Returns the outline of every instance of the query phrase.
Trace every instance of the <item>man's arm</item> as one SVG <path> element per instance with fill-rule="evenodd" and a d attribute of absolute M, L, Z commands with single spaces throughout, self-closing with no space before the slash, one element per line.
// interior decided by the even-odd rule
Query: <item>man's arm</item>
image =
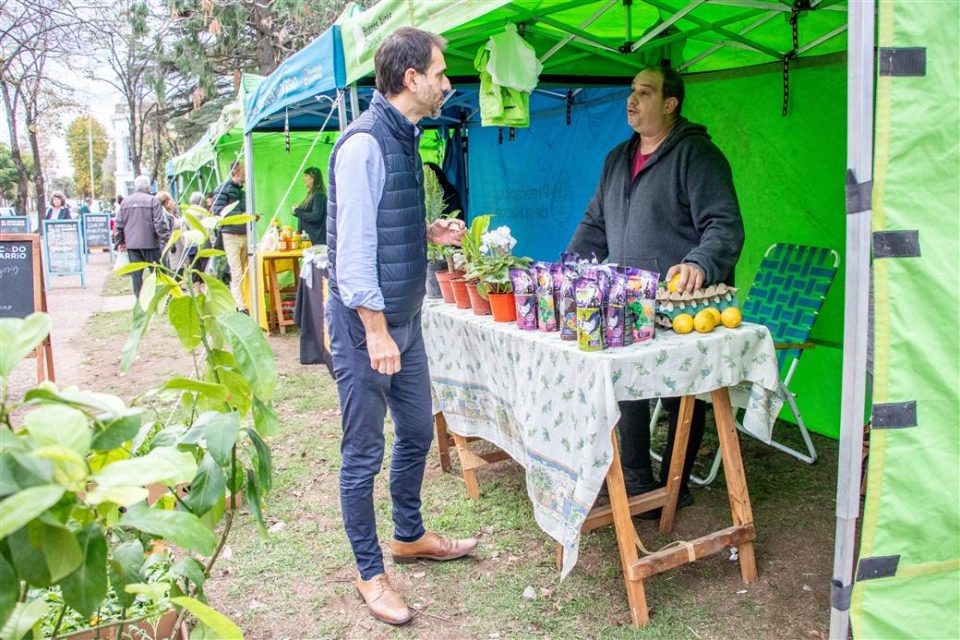
<path fill-rule="evenodd" d="M 124 209 L 121 205 L 118 210 L 115 222 L 115 245 L 120 251 L 125 250 L 125 240 L 124 236 L 125 214 Z"/>
<path fill-rule="evenodd" d="M 357 311 L 364 326 L 371 367 L 382 374 L 390 375 L 400 371 L 400 356 L 398 348 L 388 331 L 383 311 L 385 304 L 379 285 L 377 262 L 377 213 L 385 181 L 385 171 L 382 153 L 375 139 L 368 134 L 358 133 L 349 138 L 338 150 L 335 165 L 335 178 L 337 186 L 337 253 L 336 276 L 337 286 L 344 305 Z"/>
<path fill-rule="evenodd" d="M 700 244 L 686 255 L 683 262 L 694 264 L 704 272 L 704 285 L 716 284 L 729 276 L 739 258 L 744 242 L 744 231 L 742 218 L 729 164 L 720 150 L 713 143 L 705 142 L 691 156 L 686 175 L 686 182 L 693 223 L 701 238 Z"/>
<path fill-rule="evenodd" d="M 604 165 L 600 180 L 594 195 L 589 204 L 583 218 L 579 224 L 567 248 L 567 252 L 576 252 L 586 258 L 592 252 L 596 254 L 598 260 L 604 260 L 609 254 L 609 249 L 606 237 L 606 226 L 604 212 L 604 191 L 609 161 L 609 156 Z"/>

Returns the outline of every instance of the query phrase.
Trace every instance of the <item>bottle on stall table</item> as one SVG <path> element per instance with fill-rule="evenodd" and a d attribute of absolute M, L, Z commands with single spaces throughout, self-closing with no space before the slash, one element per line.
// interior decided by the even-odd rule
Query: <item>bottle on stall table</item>
<path fill-rule="evenodd" d="M 305 231 L 301 233 L 300 247 L 303 249 L 309 248 L 313 246 L 312 240 L 310 239 L 308 234 Z"/>

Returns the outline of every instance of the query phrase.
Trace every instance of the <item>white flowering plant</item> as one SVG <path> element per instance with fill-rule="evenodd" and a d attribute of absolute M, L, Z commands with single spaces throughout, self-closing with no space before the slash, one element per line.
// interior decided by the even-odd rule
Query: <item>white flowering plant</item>
<path fill-rule="evenodd" d="M 478 280 L 477 288 L 478 292 L 485 300 L 490 293 L 499 294 L 512 293 L 512 287 L 509 275 L 510 268 L 517 267 L 526 267 L 531 262 L 530 258 L 512 256 L 512 250 L 517 243 L 508 226 L 501 226 L 493 230 L 479 235 L 479 250 L 475 258 L 469 263 L 466 278 Z"/>

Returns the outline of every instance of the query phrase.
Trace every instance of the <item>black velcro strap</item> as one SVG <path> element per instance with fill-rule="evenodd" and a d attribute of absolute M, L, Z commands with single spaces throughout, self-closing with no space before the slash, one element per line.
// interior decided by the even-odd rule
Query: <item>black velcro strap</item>
<path fill-rule="evenodd" d="M 846 194 L 846 214 L 854 214 L 869 211 L 872 207 L 872 191 L 873 185 L 872 180 L 858 183 L 854 175 L 853 171 L 848 169 L 845 188 Z"/>
<path fill-rule="evenodd" d="M 851 597 L 853 585 L 851 584 L 844 586 L 841 580 L 835 578 L 831 580 L 831 594 L 830 599 L 832 608 L 838 611 L 848 611 L 850 607 Z"/>
<path fill-rule="evenodd" d="M 911 47 L 891 48 L 879 48 L 878 54 L 879 60 L 879 76 L 905 77 L 917 77 L 926 75 L 926 49 L 921 47 Z"/>
<path fill-rule="evenodd" d="M 908 428 L 917 426 L 917 410 L 915 401 L 898 403 L 874 404 L 872 408 L 873 417 L 872 422 L 872 428 L 879 429 Z"/>
<path fill-rule="evenodd" d="M 874 258 L 897 258 L 920 257 L 919 234 L 918 230 L 905 230 L 903 231 L 879 231 L 873 233 L 874 249 Z"/>
<path fill-rule="evenodd" d="M 859 565 L 857 574 L 856 581 L 861 581 L 881 578 L 890 577 L 895 575 L 898 567 L 900 556 L 896 555 L 894 556 L 882 556 L 863 558 L 859 561 Z"/>

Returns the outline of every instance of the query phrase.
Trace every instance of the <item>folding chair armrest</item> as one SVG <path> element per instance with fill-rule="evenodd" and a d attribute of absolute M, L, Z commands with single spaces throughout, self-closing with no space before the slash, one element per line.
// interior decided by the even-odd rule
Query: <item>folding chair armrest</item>
<path fill-rule="evenodd" d="M 816 347 L 815 343 L 806 342 L 804 343 L 775 343 L 775 350 L 799 350 L 812 349 Z"/>

